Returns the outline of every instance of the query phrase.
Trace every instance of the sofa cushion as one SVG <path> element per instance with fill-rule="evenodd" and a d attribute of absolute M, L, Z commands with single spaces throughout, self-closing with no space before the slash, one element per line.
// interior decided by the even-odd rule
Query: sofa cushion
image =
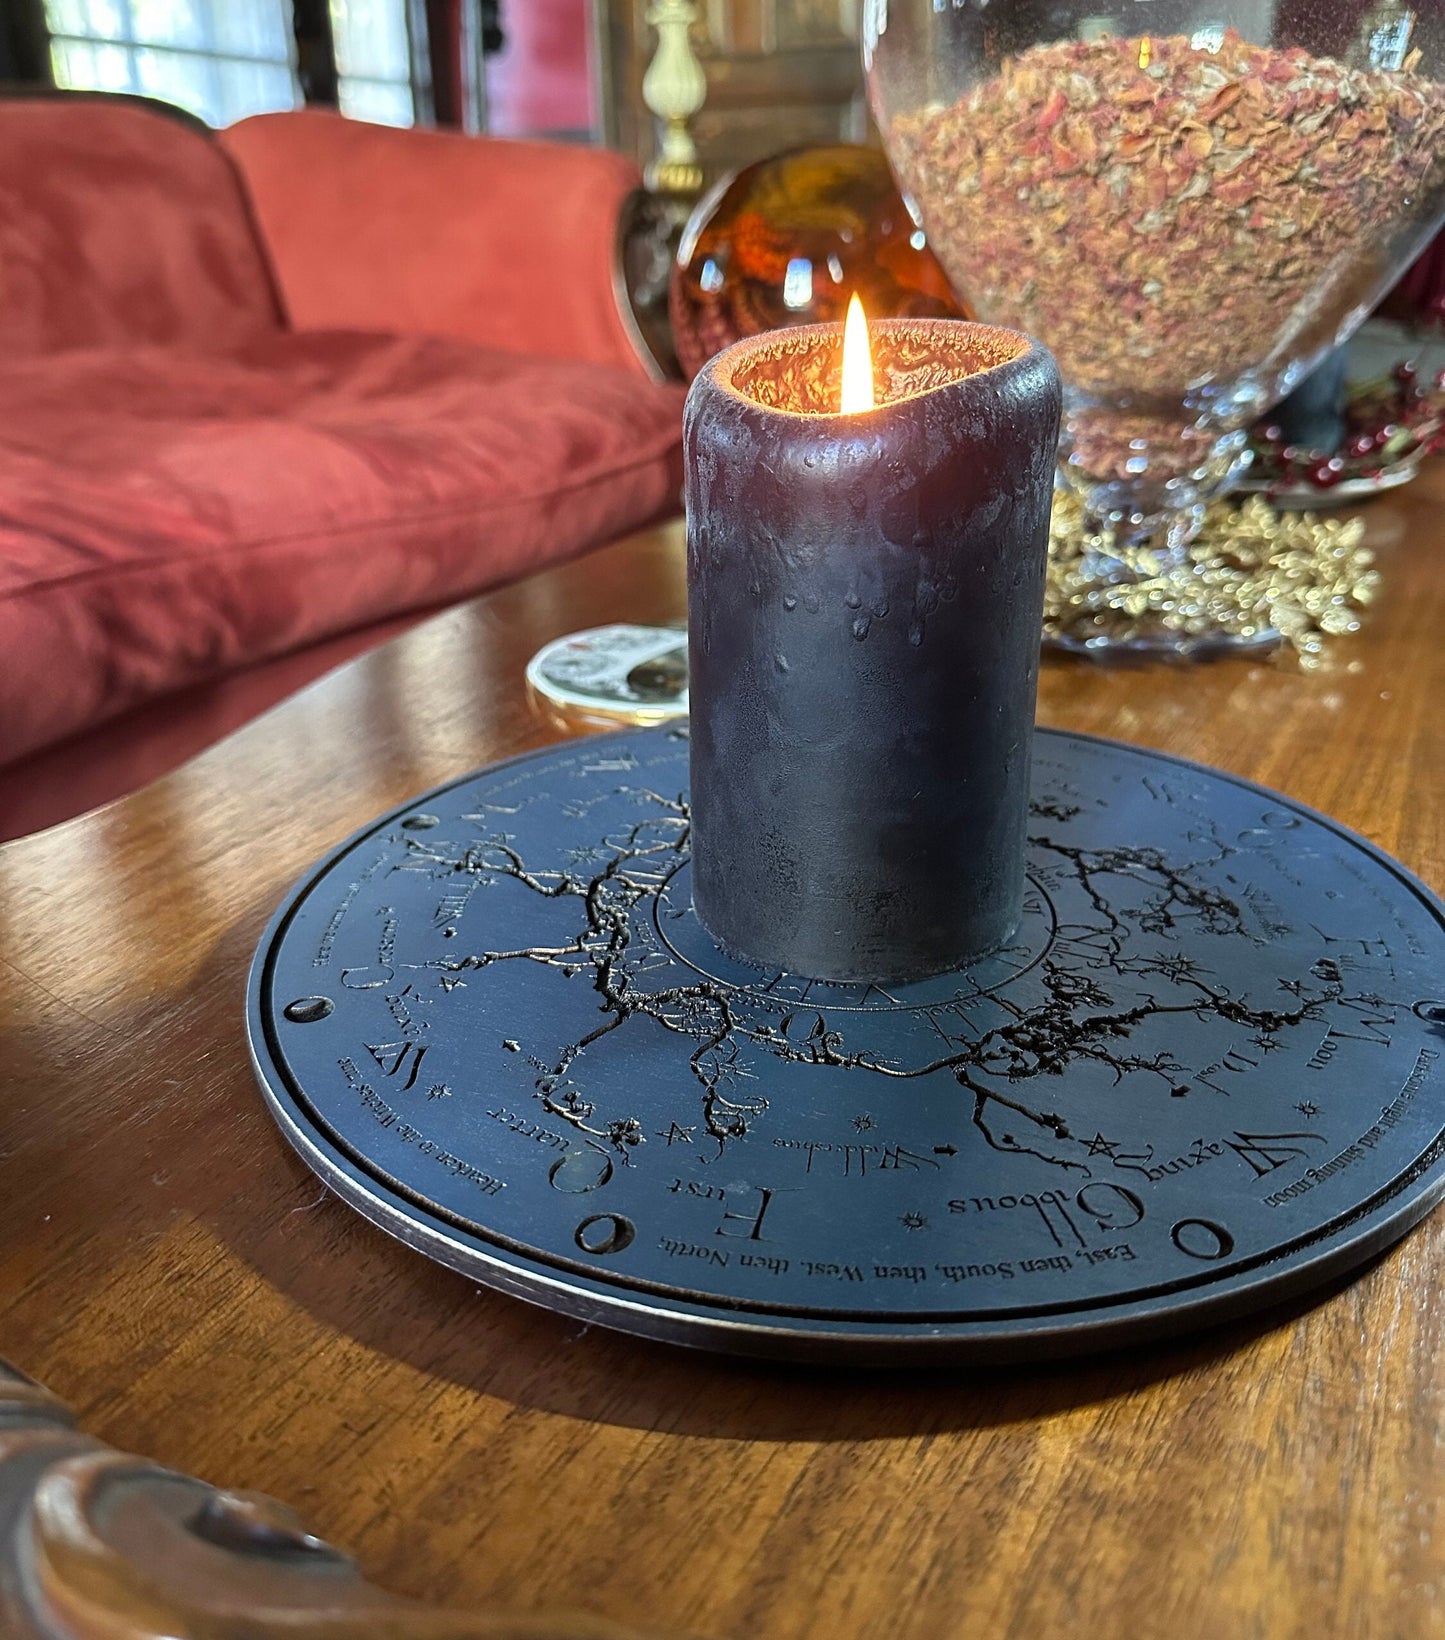
<path fill-rule="evenodd" d="M 445 339 L 316 332 L 262 337 L 219 356 L 158 349 L 77 352 L 0 368 L 0 764 L 147 700 L 381 618 L 454 600 L 602 542 L 678 506 L 681 392 L 606 366 L 539 360 Z"/>
<path fill-rule="evenodd" d="M 241 185 L 226 152 L 204 132 L 122 98 L 71 96 L 0 101 L 0 361 L 73 348 L 149 343 L 221 347 L 282 328 L 279 307 Z"/>
<path fill-rule="evenodd" d="M 608 150 L 558 142 L 532 142 L 373 125 L 316 109 L 252 116 L 218 135 L 243 174 L 291 320 L 296 329 L 331 326 L 444 335 L 509 350 L 622 365 L 647 373 L 616 295 L 619 216 L 626 196 L 642 181 L 631 160 Z"/>

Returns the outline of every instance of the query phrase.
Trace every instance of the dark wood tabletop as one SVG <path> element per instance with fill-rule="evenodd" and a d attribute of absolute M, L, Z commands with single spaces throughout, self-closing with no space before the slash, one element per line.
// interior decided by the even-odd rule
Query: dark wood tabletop
<path fill-rule="evenodd" d="M 669 526 L 458 608 L 345 666 L 156 785 L 90 816 L 0 848 L 0 1354 L 68 1400 L 91 1435 L 218 1484 L 274 1493 L 390 1589 L 470 1610 L 575 1606 L 627 1624 L 769 1640 L 967 1637 L 1421 1637 L 1445 1633 L 1442 1415 L 1445 1411 L 1444 1215 L 1437 1215 L 1359 1277 L 1285 1313 L 1092 1362 L 973 1374 L 806 1371 L 727 1361 L 585 1328 L 483 1290 L 391 1241 L 326 1192 L 288 1147 L 261 1102 L 245 1052 L 244 973 L 268 914 L 307 865 L 360 824 L 431 784 L 560 736 L 522 688 L 524 663 L 546 639 L 607 620 L 679 618 L 685 608 L 680 530 Z M 1051 659 L 1043 669 L 1041 719 L 1214 763 L 1330 813 L 1445 889 L 1445 464 L 1367 513 L 1385 583 L 1361 635 L 1339 640 L 1318 672 L 1257 657 L 1119 669 Z"/>

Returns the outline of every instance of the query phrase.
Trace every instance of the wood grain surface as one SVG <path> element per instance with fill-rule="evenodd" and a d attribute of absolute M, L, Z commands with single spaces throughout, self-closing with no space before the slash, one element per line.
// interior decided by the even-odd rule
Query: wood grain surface
<path fill-rule="evenodd" d="M 362 1580 L 355 1563 L 307 1531 L 294 1512 L 261 1494 L 219 1491 L 146 1460 L 106 1448 L 75 1428 L 68 1410 L 44 1388 L 0 1366 L 0 1635 L 6 1640 L 650 1640 L 646 1634 L 589 1616 L 556 1611 L 535 1618 L 475 1607 L 447 1612 L 380 1591 Z"/>
<path fill-rule="evenodd" d="M 543 640 L 602 620 L 678 618 L 684 609 L 680 533 L 650 533 L 449 613 L 335 673 L 158 784 L 101 812 L 0 849 L 0 1353 L 68 1400 L 91 1435 L 219 1484 L 273 1493 L 395 1591 L 461 1607 L 579 1607 L 620 1622 L 763 1640 L 967 1637 L 1426 1637 L 1445 1633 L 1441 1500 L 1445 1309 L 1437 1300 L 1445 1216 L 1438 1215 L 1362 1276 L 1313 1304 L 1204 1336 L 1081 1364 L 983 1374 L 848 1374 L 733 1363 L 586 1329 L 477 1288 L 390 1241 L 326 1193 L 279 1137 L 253 1084 L 242 1032 L 243 974 L 268 913 L 306 865 L 361 823 L 423 788 L 561 734 L 525 699 L 523 665 Z M 1246 659 L 1122 670 L 1050 661 L 1043 676 L 1041 719 L 1213 762 L 1327 811 L 1445 888 L 1445 466 L 1368 513 L 1386 584 L 1362 636 L 1340 641 L 1323 671 Z"/>

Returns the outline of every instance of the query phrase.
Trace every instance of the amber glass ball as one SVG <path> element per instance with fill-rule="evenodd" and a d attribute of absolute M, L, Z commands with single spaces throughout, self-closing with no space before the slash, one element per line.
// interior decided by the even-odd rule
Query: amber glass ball
<path fill-rule="evenodd" d="M 850 294 L 858 292 L 869 317 L 967 317 L 898 190 L 882 152 L 855 144 L 802 148 L 756 163 L 722 180 L 695 208 L 684 230 L 670 285 L 670 312 L 677 359 L 690 380 L 717 351 L 739 339 L 779 327 L 843 319 Z"/>

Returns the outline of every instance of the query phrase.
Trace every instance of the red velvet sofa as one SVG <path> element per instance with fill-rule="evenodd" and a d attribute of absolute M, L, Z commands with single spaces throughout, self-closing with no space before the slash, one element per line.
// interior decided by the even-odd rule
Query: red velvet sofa
<path fill-rule="evenodd" d="M 602 151 L 373 127 L 316 112 L 259 116 L 215 137 L 122 98 L 63 97 L 0 102 L 0 838 L 62 818 L 140 784 L 397 626 L 397 621 L 567 557 L 677 508 L 681 390 L 651 380 L 613 293 L 619 205 L 638 179 L 625 159 Z"/>

